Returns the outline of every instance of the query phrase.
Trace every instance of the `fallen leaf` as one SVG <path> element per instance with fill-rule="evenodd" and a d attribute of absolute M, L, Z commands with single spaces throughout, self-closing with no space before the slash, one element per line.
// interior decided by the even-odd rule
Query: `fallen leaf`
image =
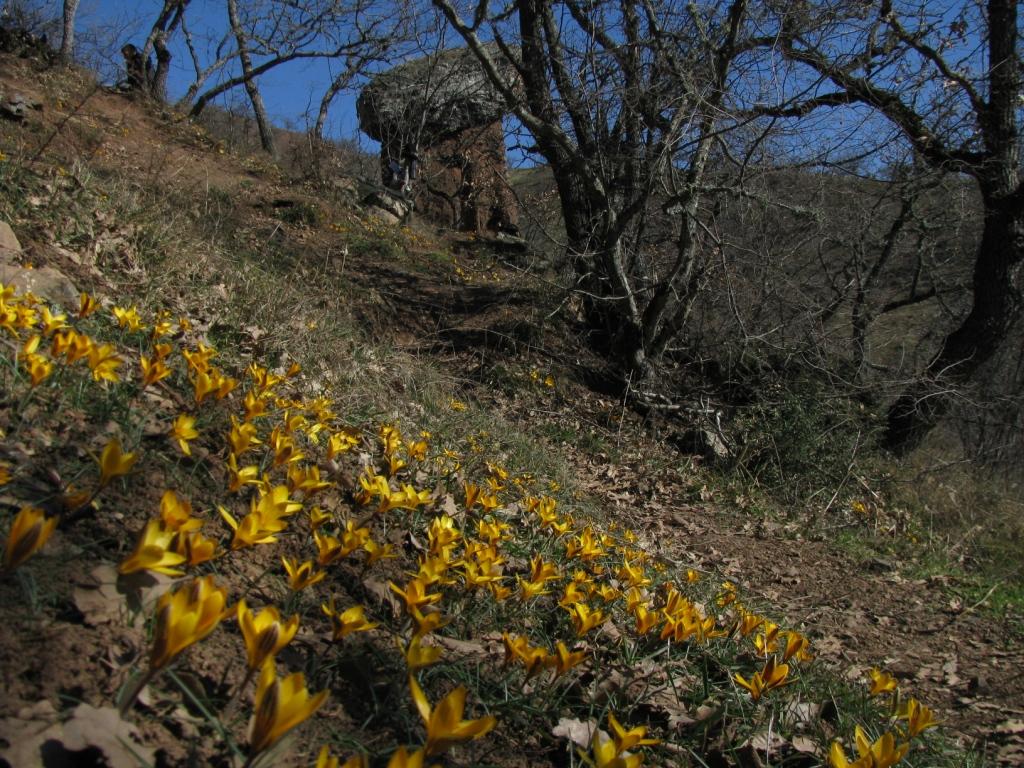
<path fill-rule="evenodd" d="M 607 738 L 607 734 L 599 730 L 595 721 L 584 721 L 574 718 L 560 718 L 556 726 L 552 728 L 552 733 L 555 737 L 568 739 L 577 746 L 584 749 L 588 748 L 592 741 L 593 735 L 596 729 Z"/>

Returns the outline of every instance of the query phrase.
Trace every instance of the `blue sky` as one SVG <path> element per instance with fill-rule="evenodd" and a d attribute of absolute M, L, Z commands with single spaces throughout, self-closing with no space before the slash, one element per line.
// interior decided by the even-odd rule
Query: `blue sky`
<path fill-rule="evenodd" d="M 323 93 L 330 81 L 337 63 L 324 60 L 307 60 L 283 64 L 260 77 L 259 86 L 272 121 L 279 126 L 304 129 L 307 112 L 314 119 Z M 77 27 L 85 57 L 102 58 L 101 48 L 117 52 L 126 41 L 141 46 L 162 6 L 161 0 L 82 0 Z M 221 36 L 228 26 L 225 0 L 192 0 L 188 7 L 186 21 L 195 39 Z M 336 97 L 329 114 L 328 135 L 336 138 L 359 139 L 369 150 L 376 144 L 359 132 L 355 111 L 356 94 L 343 92 Z M 171 99 L 180 98 L 195 78 L 195 73 L 182 36 L 178 30 L 169 45 L 173 55 L 168 85 Z M 113 77 L 120 64 L 119 54 L 112 58 L 108 52 L 106 61 L 99 62 L 108 77 Z M 244 90 L 240 86 L 226 95 L 227 102 L 248 106 Z M 95 40 L 95 51 L 88 50 L 91 40 Z M 59 4 L 50 0 L 55 10 Z"/>

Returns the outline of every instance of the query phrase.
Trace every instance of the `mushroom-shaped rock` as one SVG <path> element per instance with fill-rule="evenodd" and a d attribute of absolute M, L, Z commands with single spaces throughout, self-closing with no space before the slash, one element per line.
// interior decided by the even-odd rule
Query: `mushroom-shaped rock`
<path fill-rule="evenodd" d="M 472 51 L 463 48 L 451 50 L 408 62 L 376 76 L 362 91 L 357 101 L 357 112 L 361 129 L 370 137 L 384 144 L 397 140 L 427 146 L 468 129 L 484 127 L 500 120 L 507 110 L 500 94 L 491 83 Z"/>
<path fill-rule="evenodd" d="M 515 199 L 507 183 L 507 167 L 502 119 L 507 111 L 502 94 L 494 87 L 471 50 L 456 49 L 408 62 L 375 77 L 362 91 L 356 103 L 361 130 L 381 144 L 381 169 L 384 183 L 391 193 L 412 200 L 418 214 L 451 229 L 481 233 L 515 233 L 518 215 Z M 496 49 L 492 49 L 496 61 L 502 60 Z"/>

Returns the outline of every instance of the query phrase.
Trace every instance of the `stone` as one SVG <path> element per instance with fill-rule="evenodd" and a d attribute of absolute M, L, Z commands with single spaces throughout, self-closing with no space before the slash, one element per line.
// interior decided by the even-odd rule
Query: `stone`
<path fill-rule="evenodd" d="M 506 111 L 501 97 L 481 68 L 474 54 L 469 49 L 459 48 L 407 62 L 377 76 L 362 90 L 357 100 L 357 112 L 360 128 L 372 138 L 384 144 L 391 144 L 398 135 L 407 142 L 413 132 L 420 146 L 429 146 L 469 128 L 486 126 L 500 120 Z"/>
<path fill-rule="evenodd" d="M 683 453 L 699 455 L 707 462 L 713 464 L 726 464 L 732 456 L 728 447 L 717 431 L 709 427 L 699 427 L 688 430 L 672 440 Z"/>
<path fill-rule="evenodd" d="M 80 292 L 72 281 L 60 271 L 50 267 L 29 268 L 3 263 L 0 267 L 0 283 L 13 286 L 21 293 L 30 291 L 37 296 L 58 303 L 67 310 L 78 306 Z"/>
<path fill-rule="evenodd" d="M 17 254 L 22 251 L 22 247 L 17 237 L 9 225 L 5 221 L 0 221 L 0 252 L 6 251 L 13 252 Z"/>
<path fill-rule="evenodd" d="M 385 191 L 373 191 L 363 199 L 363 204 L 369 207 L 386 212 L 397 221 L 405 219 L 410 213 L 412 209 L 412 202 L 400 198 Z"/>
<path fill-rule="evenodd" d="M 506 111 L 502 96 L 494 89 L 471 50 L 457 49 L 411 61 L 375 77 L 362 91 L 356 104 L 361 130 L 381 143 L 381 169 L 384 180 L 392 175 L 389 169 L 395 162 L 406 171 L 416 170 L 409 187 L 416 211 L 430 221 L 450 229 L 467 232 L 518 234 L 518 206 L 507 181 L 508 171 L 502 118 Z"/>
<path fill-rule="evenodd" d="M 400 225 L 401 219 L 389 211 L 375 206 L 368 207 L 367 213 L 371 216 L 381 221 L 386 224 L 393 225 Z"/>

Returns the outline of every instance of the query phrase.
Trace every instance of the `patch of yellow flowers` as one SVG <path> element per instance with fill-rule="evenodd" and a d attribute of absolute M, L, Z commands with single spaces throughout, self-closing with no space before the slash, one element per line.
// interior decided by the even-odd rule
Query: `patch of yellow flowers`
<path fill-rule="evenodd" d="M 422 747 L 395 750 L 388 766 L 421 766 L 457 745 L 484 736 L 498 725 L 494 715 L 465 719 L 467 689 L 458 685 L 432 706 L 418 679 L 421 671 L 444 660 L 442 647 L 430 636 L 453 621 L 452 599 L 460 596 L 537 611 L 552 610 L 564 639 L 535 646 L 528 635 L 502 634 L 505 668 L 522 668 L 523 684 L 549 670 L 549 686 L 589 663 L 607 626 L 625 619 L 630 643 L 704 646 L 713 642 L 748 643 L 758 662 L 749 675 L 734 674 L 734 684 L 756 703 L 792 682 L 793 665 L 811 661 L 808 639 L 744 608 L 734 585 L 724 583 L 711 610 L 685 593 L 700 576 L 689 570 L 681 581 L 655 583 L 659 569 L 629 530 L 615 536 L 560 510 L 554 497 L 527 493 L 532 477 L 515 477 L 497 462 L 485 462 L 486 476 L 478 483 L 464 478 L 464 455 L 446 448 L 432 458 L 429 434 L 407 440 L 395 424 L 381 424 L 373 437 L 338 421 L 327 398 L 304 400 L 281 392 L 300 372 L 297 365 L 276 373 L 253 362 L 239 381 L 213 364 L 217 351 L 201 342 L 175 350 L 172 337 L 188 333 L 190 322 L 161 313 L 148 326 L 136 307 L 112 307 L 110 314 L 120 332 L 148 338 L 148 349 L 138 353 L 138 391 L 175 384 L 192 389 L 188 409 L 172 418 L 165 434 L 185 460 L 196 461 L 194 445 L 223 479 L 225 503 L 214 505 L 225 529 L 214 534 L 189 501 L 170 488 L 161 497 L 158 514 L 144 524 L 131 551 L 117 567 L 123 577 L 146 570 L 178 578 L 210 562 L 284 540 L 304 542 L 310 557 L 281 556 L 291 606 L 300 593 L 326 581 L 341 563 L 359 563 L 362 574 L 396 556 L 388 542 L 375 539 L 375 530 L 398 527 L 442 501 L 438 492 L 413 484 L 432 465 L 442 472 L 442 483 L 461 482 L 463 529 L 449 512 L 427 516 L 425 537 L 412 572 L 388 585 L 403 613 L 402 628 L 389 627 L 359 604 L 338 606 L 333 595 L 319 604 L 333 642 L 344 645 L 353 634 L 385 629 L 394 633 L 405 663 L 410 694 L 426 733 Z M 256 763 L 288 733 L 323 706 L 328 691 L 310 693 L 302 673 L 278 677 L 275 656 L 295 638 L 301 619 L 269 604 L 253 610 L 245 598 L 228 608 L 228 590 L 210 574 L 194 576 L 157 599 L 148 667 L 122 697 L 122 711 L 128 711 L 142 687 L 230 618 L 238 622 L 248 671 L 239 691 L 256 677 L 247 766 Z M 18 340 L 17 360 L 32 396 L 51 378 L 70 376 L 80 362 L 100 385 L 121 381 L 129 355 L 84 333 L 35 297 L 0 286 L 0 327 Z M 92 493 L 65 488 L 62 513 L 55 515 L 26 504 L 15 517 L 3 549 L 3 571 L 17 569 L 46 543 L 65 514 L 70 521 L 116 479 L 130 475 L 141 454 L 110 438 L 96 461 L 98 473 Z M 872 741 L 858 725 L 852 762 L 838 742 L 832 744 L 828 759 L 833 768 L 887 768 L 904 758 L 911 740 L 936 724 L 931 711 L 912 698 L 900 703 L 894 680 L 873 670 L 871 695 L 893 694 L 894 720 L 904 724 Z M 583 761 L 599 768 L 634 768 L 644 760 L 636 748 L 654 745 L 643 727 L 627 729 L 609 712 L 610 737 L 596 731 Z M 508 554 L 515 518 L 509 492 L 519 490 L 520 523 L 535 530 L 541 546 L 524 563 Z M 220 405 L 231 425 L 220 436 L 200 430 L 199 410 Z M 342 763 L 323 747 L 316 768 L 368 766 L 362 755 Z M 359 461 L 354 487 L 339 488 L 339 461 Z M 315 503 L 326 491 L 350 491 L 355 506 Z M 100 303 L 83 293 L 76 318 L 80 321 L 98 312 Z M 467 439 L 470 457 L 483 452 L 480 435 Z M 551 387 L 555 381 L 534 371 L 533 380 Z M 452 410 L 466 407 L 453 399 Z"/>

